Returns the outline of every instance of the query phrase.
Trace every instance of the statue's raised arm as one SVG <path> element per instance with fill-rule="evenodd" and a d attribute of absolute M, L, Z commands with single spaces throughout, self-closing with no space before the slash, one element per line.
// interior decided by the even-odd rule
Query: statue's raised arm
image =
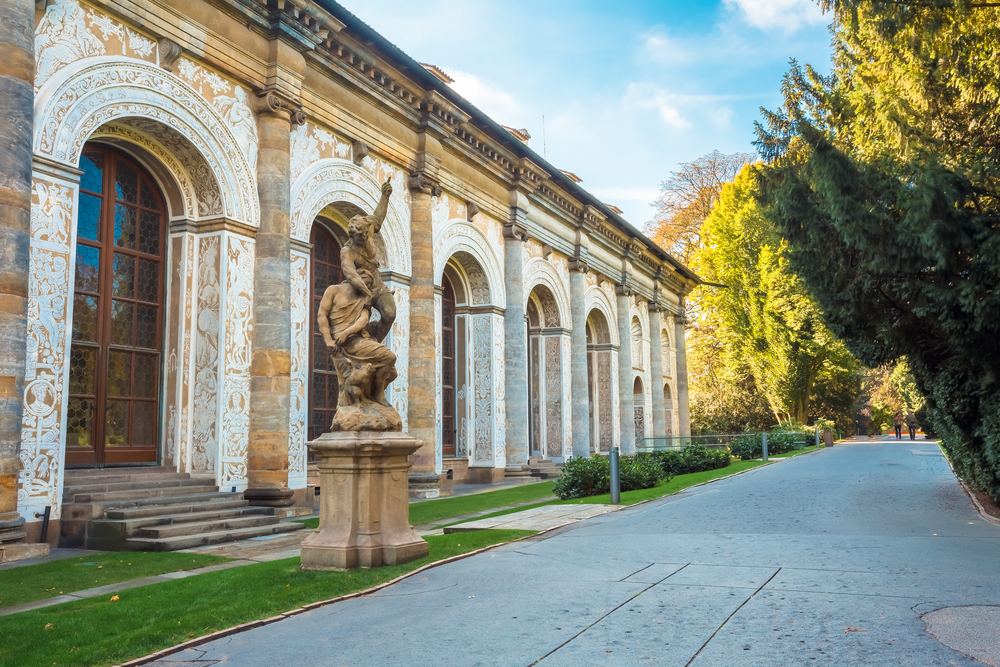
<path fill-rule="evenodd" d="M 380 231 L 388 210 L 388 203 L 393 190 L 391 183 L 388 179 L 381 187 L 381 195 L 380 200 L 373 214 L 373 232 L 378 233 Z"/>

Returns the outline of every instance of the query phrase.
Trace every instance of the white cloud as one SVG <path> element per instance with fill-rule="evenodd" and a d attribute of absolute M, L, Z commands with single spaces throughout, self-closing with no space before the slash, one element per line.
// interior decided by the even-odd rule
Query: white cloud
<path fill-rule="evenodd" d="M 724 0 L 726 6 L 741 13 L 745 21 L 751 25 L 765 30 L 782 29 L 787 33 L 793 32 L 804 25 L 815 25 L 822 24 L 828 21 L 815 0 Z"/>
<path fill-rule="evenodd" d="M 483 80 L 472 74 L 458 70 L 443 68 L 455 81 L 451 86 L 454 90 L 467 99 L 497 122 L 510 126 L 520 125 L 524 123 L 525 117 L 525 109 L 514 96 L 494 84 Z"/>
<path fill-rule="evenodd" d="M 682 129 L 690 127 L 691 123 L 682 116 L 676 105 L 677 97 L 656 85 L 648 83 L 629 83 L 623 102 L 626 107 L 657 110 L 665 124 L 676 129 Z"/>

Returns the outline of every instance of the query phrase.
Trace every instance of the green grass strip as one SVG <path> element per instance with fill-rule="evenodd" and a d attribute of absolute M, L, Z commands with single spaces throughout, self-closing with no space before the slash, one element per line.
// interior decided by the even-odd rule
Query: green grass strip
<path fill-rule="evenodd" d="M 705 472 L 677 475 L 668 482 L 660 481 L 656 487 L 626 492 L 621 493 L 621 505 L 630 505 L 676 493 L 690 487 L 768 464 L 762 461 L 735 461 L 727 467 Z M 476 520 L 506 515 L 548 505 L 581 504 L 610 504 L 610 493 L 583 498 L 545 501 L 536 504 L 503 510 L 478 517 Z"/>
<path fill-rule="evenodd" d="M 255 620 L 268 618 L 313 602 L 334 598 L 378 585 L 432 562 L 533 534 L 529 531 L 498 531 L 487 530 L 427 538 L 431 550 L 427 557 L 402 565 L 338 572 L 300 571 L 298 558 L 249 565 L 122 591 L 114 602 L 110 596 L 76 601 L 0 618 L 0 664 L 28 667 L 112 665 L 131 660 L 210 633 Z"/>
<path fill-rule="evenodd" d="M 0 571 L 0 608 L 53 597 L 78 591 L 171 572 L 196 569 L 231 560 L 230 558 L 199 554 L 171 552 L 166 553 L 144 552 L 114 552 L 91 554 L 80 557 L 56 560 L 34 565 L 28 565 Z"/>
<path fill-rule="evenodd" d="M 818 449 L 815 445 L 804 448 L 800 450 L 794 450 L 780 454 L 769 454 L 769 458 L 788 458 L 808 453 L 824 448 L 822 444 Z"/>
<path fill-rule="evenodd" d="M 549 481 L 529 484 L 495 491 L 463 496 L 424 501 L 409 505 L 409 516 L 411 525 L 417 526 L 427 523 L 510 505 L 553 496 L 552 489 L 553 482 Z M 318 528 L 318 518 L 298 520 L 308 528 L 313 529 Z"/>

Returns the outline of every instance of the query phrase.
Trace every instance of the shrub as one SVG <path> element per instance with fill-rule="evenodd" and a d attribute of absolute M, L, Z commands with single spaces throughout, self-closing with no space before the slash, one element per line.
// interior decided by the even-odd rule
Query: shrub
<path fill-rule="evenodd" d="M 730 451 L 732 455 L 744 460 L 750 460 L 762 457 L 762 436 L 758 433 L 750 433 L 741 435 L 729 443 Z"/>
<path fill-rule="evenodd" d="M 730 450 L 716 448 L 710 449 L 700 445 L 689 445 L 680 451 L 667 451 L 657 452 L 651 455 L 660 465 L 664 473 L 670 476 L 700 472 L 726 467 L 731 463 Z"/>
<path fill-rule="evenodd" d="M 595 454 L 588 458 L 574 458 L 566 463 L 559 478 L 554 482 L 553 491 L 561 499 L 578 498 L 610 493 L 610 460 L 608 456 Z M 619 469 L 620 491 L 628 491 L 654 487 L 662 479 L 670 477 L 663 470 L 658 461 L 647 455 L 621 456 L 619 460 Z"/>
<path fill-rule="evenodd" d="M 797 424 L 785 424 L 775 427 L 768 435 L 767 442 L 769 455 L 786 453 L 795 450 L 801 449 L 812 443 L 815 436 L 814 432 L 805 431 Z M 762 435 L 758 433 L 751 433 L 742 435 L 729 443 L 731 454 L 745 460 L 757 459 L 762 457 Z"/>

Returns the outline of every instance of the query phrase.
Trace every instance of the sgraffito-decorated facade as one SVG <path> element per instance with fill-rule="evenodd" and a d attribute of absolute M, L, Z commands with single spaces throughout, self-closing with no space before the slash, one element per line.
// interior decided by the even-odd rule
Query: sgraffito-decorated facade
<path fill-rule="evenodd" d="M 9 177 L 7 228 L 24 233 L 23 291 L 23 360 L 3 368 L 7 418 L 3 452 L 0 517 L 23 517 L 30 537 L 45 506 L 57 521 L 65 469 L 156 464 L 207 478 L 259 500 L 290 498 L 312 504 L 306 493 L 307 441 L 322 432 L 336 406 L 336 377 L 315 326 L 317 296 L 340 277 L 339 255 L 350 216 L 375 210 L 384 182 L 393 189 L 377 248 L 384 281 L 395 292 L 396 314 L 388 338 L 400 374 L 387 392 L 409 432 L 425 442 L 413 459 L 412 481 L 425 487 L 445 478 L 483 482 L 525 473 L 530 456 L 563 461 L 619 445 L 628 453 L 648 439 L 688 430 L 682 300 L 699 279 L 521 141 L 452 92 L 441 73 L 421 66 L 334 2 L 301 0 L 157 0 L 50 0 L 35 4 L 33 45 L 3 32 L 0 41 L 35 54 L 29 101 L 10 112 L 28 116 L 29 136 L 14 136 L 0 163 L 9 174 L 30 172 L 30 182 Z M 20 205 L 27 213 L 27 229 L 16 230 Z"/>

